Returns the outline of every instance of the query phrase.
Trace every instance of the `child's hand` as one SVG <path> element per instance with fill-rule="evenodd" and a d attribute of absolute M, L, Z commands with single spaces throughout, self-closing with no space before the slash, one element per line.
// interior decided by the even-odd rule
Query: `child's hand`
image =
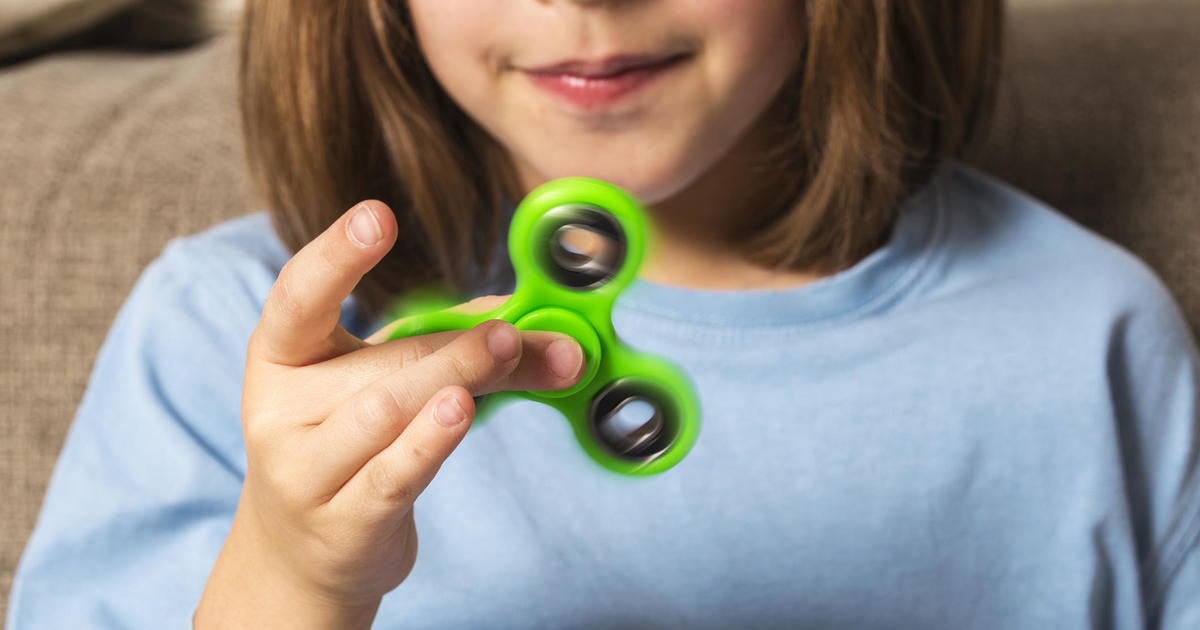
<path fill-rule="evenodd" d="M 387 327 L 363 342 L 338 325 L 339 305 L 363 275 L 381 259 L 395 241 L 397 227 L 391 211 L 379 201 L 361 202 L 295 255 L 280 272 L 247 349 L 242 414 L 248 468 L 234 524 L 209 581 L 196 619 L 237 618 L 244 627 L 265 627 L 244 617 L 296 626 L 303 608 L 308 622 L 323 617 L 331 624 L 370 623 L 380 597 L 401 583 L 413 567 L 418 550 L 412 505 L 468 430 L 474 411 L 472 396 L 503 389 L 562 389 L 575 383 L 583 369 L 583 355 L 577 343 L 565 335 L 547 332 L 519 332 L 509 323 L 491 319 L 470 330 L 440 333 L 385 342 Z M 494 297 L 458 307 L 478 311 L 496 306 L 503 298 Z"/>

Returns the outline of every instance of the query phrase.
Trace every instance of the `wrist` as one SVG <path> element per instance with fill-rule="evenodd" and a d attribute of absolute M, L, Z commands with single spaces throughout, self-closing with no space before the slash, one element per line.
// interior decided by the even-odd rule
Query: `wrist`
<path fill-rule="evenodd" d="M 315 629 L 334 628 L 343 629 L 370 628 L 378 609 L 380 598 L 369 598 L 353 602 L 343 601 L 323 593 L 300 580 L 272 555 L 269 548 L 254 530 L 238 519 L 243 516 L 241 508 L 218 557 L 193 617 L 193 627 L 197 629 L 246 627 L 263 628 Z"/>

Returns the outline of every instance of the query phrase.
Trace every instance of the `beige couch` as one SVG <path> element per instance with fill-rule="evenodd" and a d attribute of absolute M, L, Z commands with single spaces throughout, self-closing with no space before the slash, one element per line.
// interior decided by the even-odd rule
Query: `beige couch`
<path fill-rule="evenodd" d="M 104 335 L 140 271 L 172 236 L 190 233 L 256 208 L 245 174 L 234 101 L 235 45 L 227 36 L 189 49 L 160 53 L 77 50 L 36 57 L 0 70 L 0 436 L 0 612 L 2 616 L 16 562 L 34 522 L 49 475 Z M 1200 325 L 1200 37 L 1200 3 L 1193 0 L 1015 0 L 1012 14 L 1007 77 L 998 123 L 987 147 L 974 161 L 1130 248 L 1156 269 L 1172 289 L 1195 329 Z"/>

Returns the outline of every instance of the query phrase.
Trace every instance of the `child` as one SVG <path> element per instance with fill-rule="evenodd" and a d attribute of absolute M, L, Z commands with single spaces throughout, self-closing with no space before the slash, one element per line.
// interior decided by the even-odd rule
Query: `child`
<path fill-rule="evenodd" d="M 250 0 L 243 43 L 242 94 L 250 161 L 270 209 L 173 242 L 140 278 L 101 352 L 13 586 L 9 627 L 178 628 L 194 615 L 196 628 L 613 627 L 1195 628 L 1200 624 L 1197 348 L 1174 302 L 1150 269 L 1123 250 L 1006 185 L 954 162 L 991 104 L 1001 28 L 1000 1 L 662 0 L 611 2 L 432 0 L 343 2 Z M 558 389 L 574 383 L 583 367 L 578 345 L 560 334 L 524 332 L 494 320 L 468 330 L 387 342 L 382 309 L 390 297 L 438 279 L 477 296 L 512 291 L 502 245 L 511 205 L 539 183 L 568 174 L 597 177 L 620 185 L 645 201 L 659 234 L 637 283 L 618 299 L 613 322 L 626 344 L 673 360 L 694 380 L 704 414 L 698 443 L 680 464 L 657 476 L 627 480 L 593 464 L 556 411 L 529 401 L 506 406 L 469 435 L 475 395 L 502 389 Z"/>

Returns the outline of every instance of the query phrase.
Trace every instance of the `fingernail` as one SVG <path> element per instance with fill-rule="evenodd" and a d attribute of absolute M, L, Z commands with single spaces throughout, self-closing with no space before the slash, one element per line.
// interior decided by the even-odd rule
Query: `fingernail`
<path fill-rule="evenodd" d="M 461 407 L 454 395 L 446 395 L 435 407 L 434 414 L 437 421 L 441 424 L 448 427 L 453 426 L 465 420 L 466 416 L 465 410 Z"/>
<path fill-rule="evenodd" d="M 547 363 L 554 374 L 562 378 L 571 378 L 577 375 L 579 371 L 584 358 L 582 350 L 578 343 L 573 340 L 563 339 L 556 339 L 547 348 Z"/>
<path fill-rule="evenodd" d="M 382 230 L 373 213 L 367 205 L 361 205 L 349 223 L 349 229 L 352 239 L 361 247 L 369 247 L 379 242 L 382 238 Z"/>
<path fill-rule="evenodd" d="M 490 351 L 497 362 L 506 362 L 517 356 L 519 349 L 520 343 L 516 329 L 511 324 L 503 323 L 493 327 L 487 337 L 487 343 Z"/>

